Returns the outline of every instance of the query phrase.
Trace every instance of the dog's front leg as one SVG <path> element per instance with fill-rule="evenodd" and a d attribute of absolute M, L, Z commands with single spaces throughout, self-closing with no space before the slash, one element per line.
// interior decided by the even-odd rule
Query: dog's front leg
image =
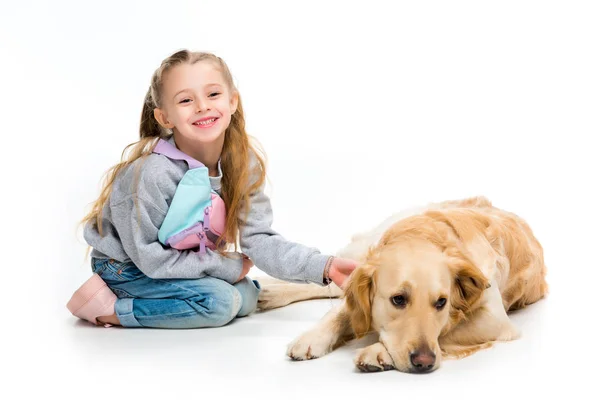
<path fill-rule="evenodd" d="M 327 313 L 318 324 L 317 326 L 305 333 L 295 340 L 288 346 L 287 355 L 295 361 L 313 359 L 321 357 L 329 353 L 344 342 L 353 338 L 353 336 L 345 303 L 342 303 Z"/>

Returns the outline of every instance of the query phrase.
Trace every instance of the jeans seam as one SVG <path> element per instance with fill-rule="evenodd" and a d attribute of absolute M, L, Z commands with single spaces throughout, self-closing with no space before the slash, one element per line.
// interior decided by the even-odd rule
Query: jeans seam
<path fill-rule="evenodd" d="M 235 318 L 242 306 L 242 300 L 240 292 L 236 289 L 234 292 L 234 307 L 232 307 L 232 312 L 231 319 Z"/>
<path fill-rule="evenodd" d="M 170 285 L 170 286 L 175 287 L 180 290 L 191 293 L 193 296 L 191 297 L 197 296 L 199 293 L 193 290 L 183 286 L 181 286 L 176 283 L 170 282 L 169 280 L 163 279 L 156 279 L 155 281 Z"/>

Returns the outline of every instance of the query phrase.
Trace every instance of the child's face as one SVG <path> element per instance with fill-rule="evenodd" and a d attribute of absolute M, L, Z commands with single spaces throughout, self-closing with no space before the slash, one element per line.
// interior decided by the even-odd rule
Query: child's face
<path fill-rule="evenodd" d="M 231 116 L 237 108 L 238 98 L 237 93 L 231 93 L 229 88 L 223 77 L 221 72 L 213 63 L 202 61 L 194 64 L 180 64 L 168 71 L 163 82 L 162 105 L 161 109 L 155 109 L 155 116 L 161 125 L 167 128 L 174 129 L 174 133 L 189 142 L 206 144 L 215 142 L 223 139 L 223 135 L 231 120 Z"/>

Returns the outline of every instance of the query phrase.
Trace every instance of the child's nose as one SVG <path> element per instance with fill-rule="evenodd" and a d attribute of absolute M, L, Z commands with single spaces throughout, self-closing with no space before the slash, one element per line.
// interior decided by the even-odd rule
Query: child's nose
<path fill-rule="evenodd" d="M 205 101 L 201 99 L 196 102 L 197 108 L 197 112 L 201 112 L 209 110 L 208 109 L 208 103 Z"/>

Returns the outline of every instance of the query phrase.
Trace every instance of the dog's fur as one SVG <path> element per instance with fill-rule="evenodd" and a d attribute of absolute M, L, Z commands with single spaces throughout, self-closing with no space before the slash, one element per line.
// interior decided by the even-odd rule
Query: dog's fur
<path fill-rule="evenodd" d="M 378 342 L 361 350 L 354 362 L 361 371 L 377 371 L 393 369 L 410 372 L 427 372 L 439 367 L 442 356 L 460 358 L 492 345 L 493 341 L 507 341 L 517 338 L 519 334 L 508 318 L 507 312 L 521 308 L 542 298 L 547 293 L 546 274 L 542 248 L 525 221 L 513 214 L 496 208 L 484 197 L 432 204 L 422 209 L 392 216 L 371 232 L 353 237 L 351 243 L 336 255 L 357 260 L 360 265 L 350 277 L 343 292 L 336 287 L 261 282 L 263 287 L 259 300 L 259 307 L 264 310 L 311 298 L 338 297 L 343 295 L 344 301 L 324 317 L 316 327 L 302 335 L 289 345 L 288 354 L 294 361 L 321 357 L 347 341 L 375 331 L 379 336 Z"/>

